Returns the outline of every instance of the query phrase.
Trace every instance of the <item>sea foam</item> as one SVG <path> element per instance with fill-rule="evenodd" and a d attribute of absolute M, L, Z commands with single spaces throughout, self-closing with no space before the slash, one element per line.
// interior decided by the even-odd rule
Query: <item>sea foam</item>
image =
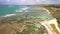
<path fill-rule="evenodd" d="M 8 14 L 4 16 L 2 17 L 8 17 L 16 15 L 17 14 Z"/>

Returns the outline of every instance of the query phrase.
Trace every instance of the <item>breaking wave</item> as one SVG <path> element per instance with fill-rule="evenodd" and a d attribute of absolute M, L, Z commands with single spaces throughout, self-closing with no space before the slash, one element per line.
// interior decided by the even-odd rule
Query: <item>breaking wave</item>
<path fill-rule="evenodd" d="M 9 14 L 1 16 L 0 15 L 0 20 L 5 19 L 3 18 L 8 17 L 16 15 L 17 14 Z"/>

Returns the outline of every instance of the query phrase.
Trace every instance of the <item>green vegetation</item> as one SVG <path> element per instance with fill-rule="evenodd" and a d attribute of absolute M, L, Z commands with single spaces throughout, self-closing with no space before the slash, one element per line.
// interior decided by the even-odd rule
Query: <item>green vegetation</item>
<path fill-rule="evenodd" d="M 45 26 L 43 26 L 38 23 L 35 23 L 31 25 L 26 25 L 21 29 L 24 31 L 20 32 L 16 32 L 16 34 L 46 34 L 44 33 L 48 34 L 44 27 Z"/>
<path fill-rule="evenodd" d="M 58 34 L 60 34 L 56 28 L 54 24 L 50 24 L 54 31 Z"/>
<path fill-rule="evenodd" d="M 58 8 L 54 6 L 45 6 L 45 8 L 49 10 L 53 16 L 57 19 L 57 23 L 58 21 L 59 25 L 58 25 L 60 29 L 60 6 L 59 8 Z"/>
<path fill-rule="evenodd" d="M 60 8 L 52 7 L 53 6 L 50 7 L 49 5 L 48 7 L 44 7 L 49 10 L 54 17 L 58 20 L 58 23 L 60 23 Z"/>
<path fill-rule="evenodd" d="M 58 26 L 60 29 L 60 24 Z"/>

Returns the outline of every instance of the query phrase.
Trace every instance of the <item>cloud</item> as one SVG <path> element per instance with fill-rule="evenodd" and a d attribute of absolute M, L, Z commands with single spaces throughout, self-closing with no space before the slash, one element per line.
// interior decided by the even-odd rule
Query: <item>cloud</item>
<path fill-rule="evenodd" d="M 27 5 L 38 4 L 60 4 L 60 0 L 0 0 L 0 4 L 16 4 L 23 5 Z"/>
<path fill-rule="evenodd" d="M 26 5 L 37 4 L 50 4 L 51 3 L 52 5 L 53 1 L 51 0 L 10 0 L 9 4 L 15 4 Z"/>

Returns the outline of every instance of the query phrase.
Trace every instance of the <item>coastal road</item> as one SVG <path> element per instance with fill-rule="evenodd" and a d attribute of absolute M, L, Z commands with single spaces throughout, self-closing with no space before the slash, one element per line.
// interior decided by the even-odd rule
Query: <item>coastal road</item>
<path fill-rule="evenodd" d="M 50 25 L 51 24 L 47 24 L 51 22 L 46 21 L 43 21 L 43 22 L 40 23 L 45 27 L 49 34 L 57 34 Z"/>

